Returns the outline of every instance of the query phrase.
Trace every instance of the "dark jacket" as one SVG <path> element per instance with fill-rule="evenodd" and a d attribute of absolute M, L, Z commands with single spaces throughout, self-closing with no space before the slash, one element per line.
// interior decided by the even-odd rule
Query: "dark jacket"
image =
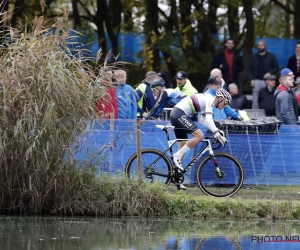
<path fill-rule="evenodd" d="M 276 89 L 276 87 L 274 87 L 272 91 L 269 91 L 268 87 L 266 85 L 266 87 L 260 90 L 259 93 L 258 100 L 259 108 L 265 110 L 266 116 L 275 116 L 275 98 L 274 93 Z"/>
<path fill-rule="evenodd" d="M 222 51 L 215 55 L 211 64 L 211 67 L 212 69 L 217 68 L 219 69 L 222 71 L 222 77 L 227 84 L 232 82 L 229 82 L 229 66 L 226 60 L 224 50 L 222 50 Z M 233 82 L 237 84 L 238 86 L 239 79 L 239 75 L 238 75 L 244 68 L 243 62 L 241 57 L 237 51 L 234 51 L 233 61 L 232 66 Z M 222 63 L 222 68 L 220 69 L 220 66 Z"/>
<path fill-rule="evenodd" d="M 137 105 L 138 116 L 141 116 L 144 112 L 148 112 L 147 113 L 154 107 L 155 103 L 155 101 L 153 93 L 151 89 L 150 83 L 144 82 L 145 83 L 141 83 L 136 89 L 137 99 Z"/>
<path fill-rule="evenodd" d="M 276 75 L 279 69 L 278 61 L 277 60 L 274 54 L 270 52 L 266 52 L 265 56 L 264 57 L 265 69 L 265 73 L 269 73 L 268 72 L 271 74 Z M 252 56 L 252 57 L 250 65 L 248 72 L 248 79 L 251 80 L 256 80 L 254 79 L 260 80 L 264 80 L 256 78 L 259 64 L 259 54 L 257 53 L 253 55 Z"/>
<path fill-rule="evenodd" d="M 248 101 L 245 95 L 241 94 L 237 94 L 232 96 L 232 100 L 230 104 L 230 107 L 234 109 L 240 110 L 247 109 L 248 107 Z"/>
<path fill-rule="evenodd" d="M 293 70 L 293 72 L 295 76 L 295 80 L 298 77 L 300 77 L 300 68 L 298 72 L 297 70 L 297 62 L 296 55 L 294 55 L 289 58 L 287 68 L 289 68 L 292 72 Z"/>
<path fill-rule="evenodd" d="M 275 90 L 274 94 L 276 99 L 276 105 L 275 103 L 276 111 L 276 117 L 284 124 L 296 125 L 297 124 L 298 116 L 298 107 L 296 103 L 294 102 L 296 101 L 294 97 L 293 91 L 288 89 L 287 87 L 281 85 Z"/>

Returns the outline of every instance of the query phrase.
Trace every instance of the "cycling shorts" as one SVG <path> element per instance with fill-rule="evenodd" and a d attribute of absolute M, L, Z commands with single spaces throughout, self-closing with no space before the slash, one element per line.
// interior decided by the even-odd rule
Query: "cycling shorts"
<path fill-rule="evenodd" d="M 191 134 L 200 128 L 186 115 L 184 111 L 179 108 L 175 107 L 174 107 L 171 113 L 170 118 L 171 125 L 175 127 L 174 130 L 175 135 L 177 139 L 188 139 L 188 134 Z"/>

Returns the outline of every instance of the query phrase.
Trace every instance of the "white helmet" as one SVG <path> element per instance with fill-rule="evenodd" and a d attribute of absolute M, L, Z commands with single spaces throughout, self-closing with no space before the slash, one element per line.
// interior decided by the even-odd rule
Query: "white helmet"
<path fill-rule="evenodd" d="M 227 103 L 231 103 L 232 98 L 229 92 L 228 92 L 224 89 L 220 88 L 222 89 L 218 89 L 216 92 L 216 96 L 220 97 Z"/>

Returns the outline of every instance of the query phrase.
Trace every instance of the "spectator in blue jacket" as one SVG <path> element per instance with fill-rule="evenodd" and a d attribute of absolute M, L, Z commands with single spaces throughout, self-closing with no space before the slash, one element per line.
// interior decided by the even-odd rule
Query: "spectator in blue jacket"
<path fill-rule="evenodd" d="M 220 110 L 216 108 L 213 109 L 213 120 L 224 120 L 230 117 L 233 119 L 235 119 L 242 120 L 243 118 L 228 105 L 224 108 Z M 213 76 L 211 76 L 208 81 L 208 88 L 206 92 L 203 93 L 205 94 L 209 94 L 213 96 L 216 96 L 216 91 L 220 88 L 221 84 L 217 77 Z"/>
<path fill-rule="evenodd" d="M 118 117 L 120 119 L 136 119 L 137 117 L 137 108 L 136 93 L 135 91 L 130 85 L 126 84 L 127 75 L 125 71 L 123 70 L 118 70 L 114 72 L 115 74 L 115 78 L 117 85 L 116 93 L 118 104 L 118 112 L 119 110 Z"/>

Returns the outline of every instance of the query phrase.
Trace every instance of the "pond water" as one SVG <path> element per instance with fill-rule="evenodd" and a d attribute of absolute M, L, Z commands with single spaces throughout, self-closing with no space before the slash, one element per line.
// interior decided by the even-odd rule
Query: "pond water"
<path fill-rule="evenodd" d="M 284 249 L 300 249 L 300 221 L 284 222 L 244 221 L 194 220 L 163 219 L 159 218 L 144 219 L 132 218 L 68 217 L 24 217 L 0 216 L 0 250 L 29 250 L 33 249 L 52 250 L 73 250 L 77 249 L 88 250 L 115 250 L 144 249 L 150 250 L 177 249 L 186 250 L 203 249 L 208 250 L 219 249 L 263 249 L 267 250 Z"/>

